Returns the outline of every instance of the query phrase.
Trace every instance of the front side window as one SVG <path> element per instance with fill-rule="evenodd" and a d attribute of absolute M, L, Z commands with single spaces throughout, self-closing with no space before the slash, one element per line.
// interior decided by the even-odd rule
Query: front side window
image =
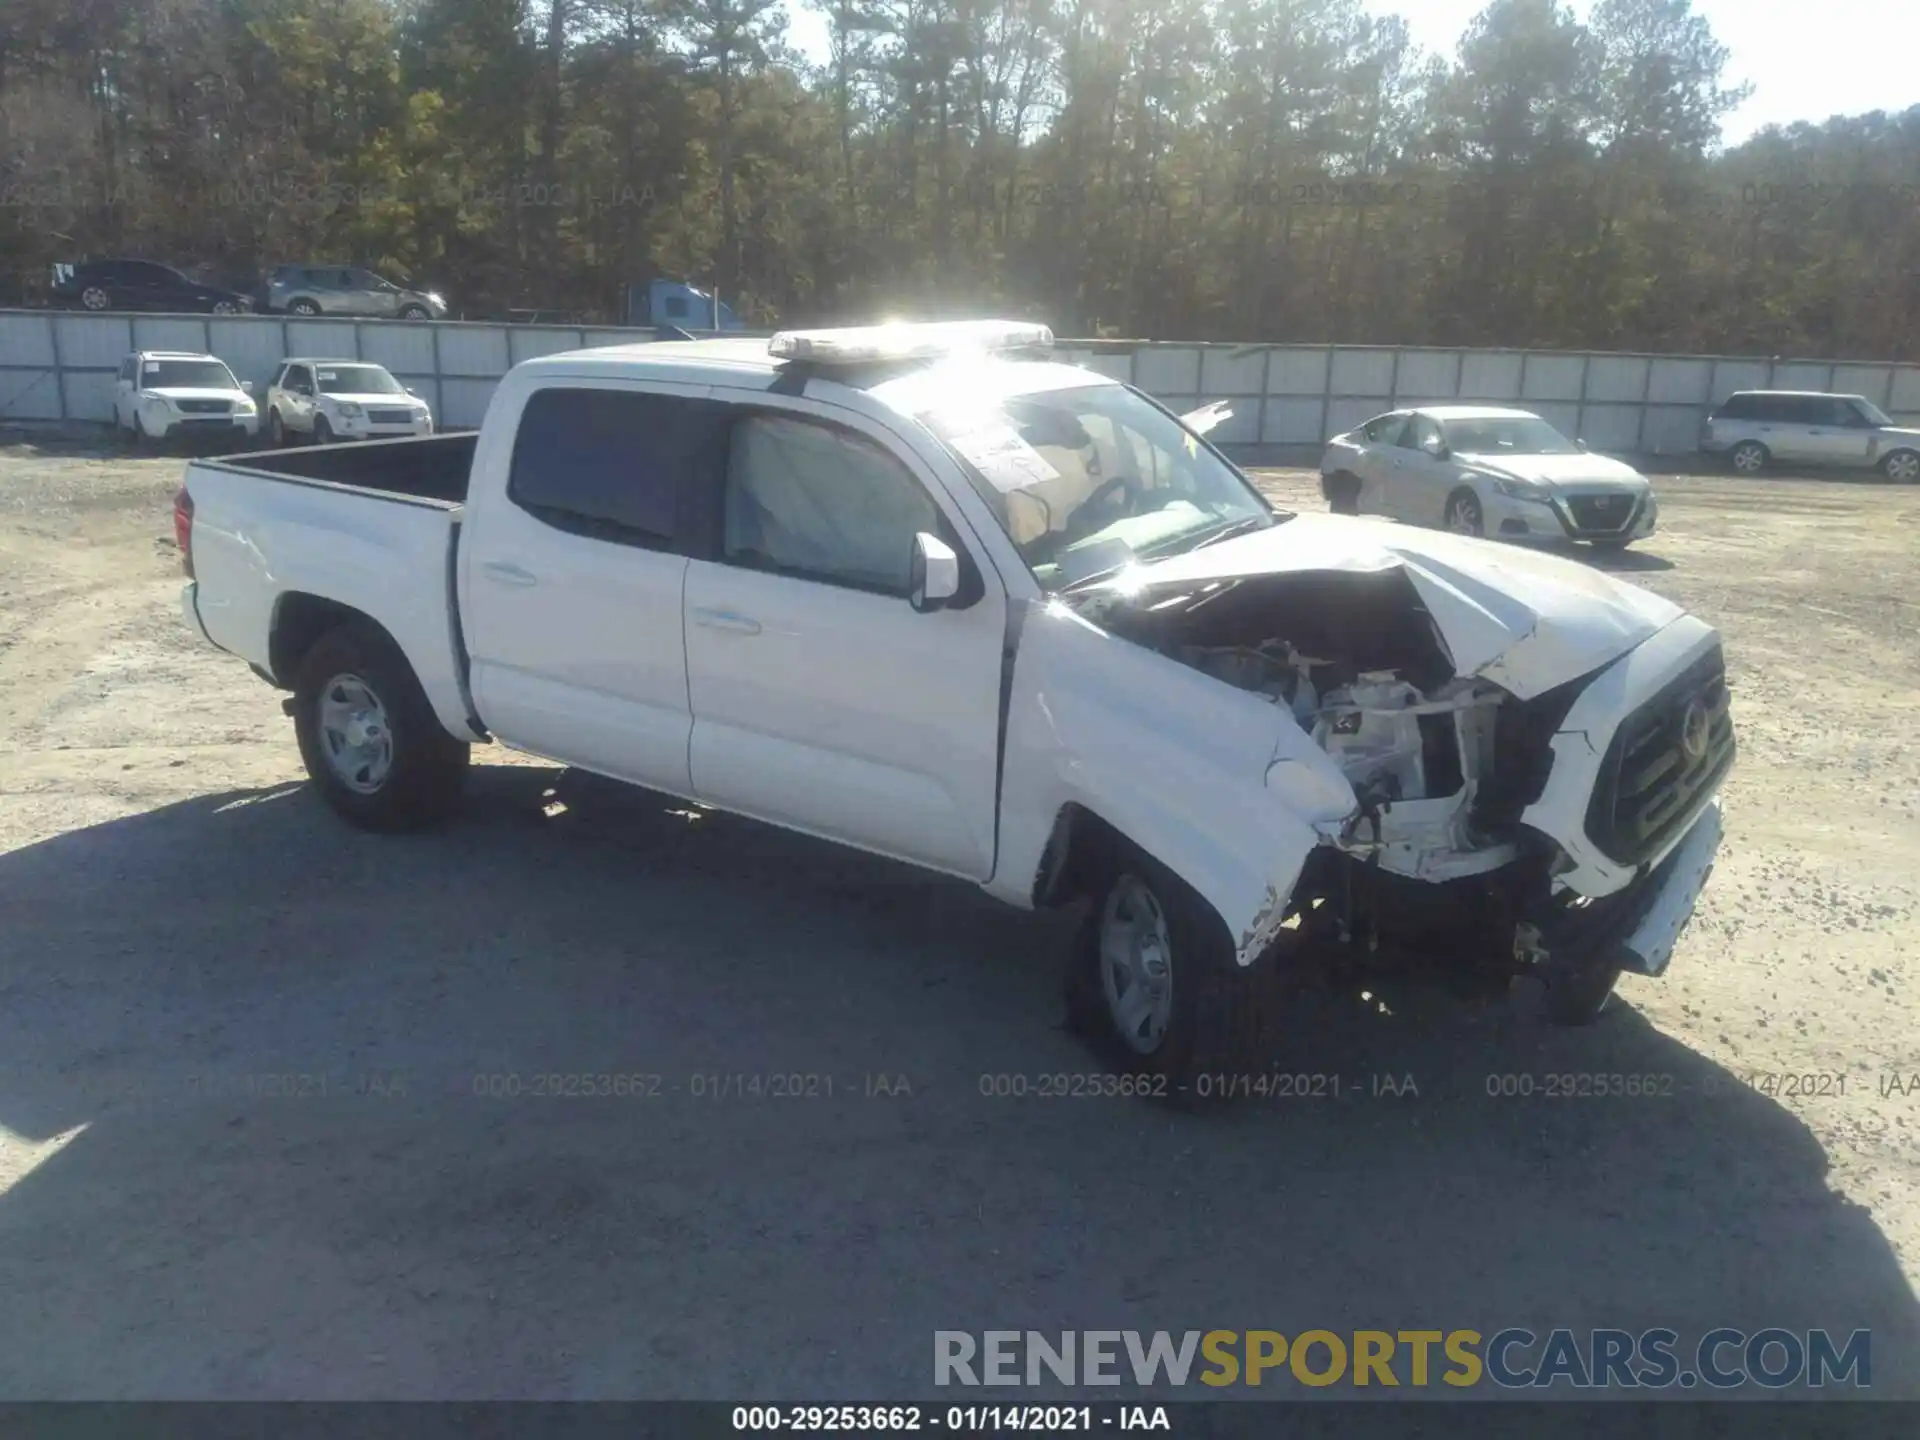
<path fill-rule="evenodd" d="M 236 390 L 240 388 L 232 373 L 224 363 L 214 359 L 148 359 L 142 366 L 141 384 L 143 388 L 198 388 Z"/>
<path fill-rule="evenodd" d="M 700 457 L 709 451 L 725 419 L 725 407 L 713 402 L 627 390 L 557 387 L 538 391 L 526 403 L 516 436 L 508 487 L 509 498 L 535 518 L 570 533 L 653 549 L 678 549 L 684 537 L 685 497 Z"/>
<path fill-rule="evenodd" d="M 1400 434 L 1398 443 L 1402 448 L 1424 451 L 1438 444 L 1441 438 L 1440 426 L 1433 419 L 1424 415 L 1414 415 Z"/>
<path fill-rule="evenodd" d="M 1361 430 L 1362 435 L 1369 443 L 1391 445 L 1397 442 L 1409 418 L 1403 414 L 1396 413 L 1378 417 L 1366 423 Z"/>
<path fill-rule="evenodd" d="M 939 532 L 940 514 L 922 487 L 895 459 L 869 440 L 834 426 L 784 415 L 755 414 L 738 421 L 731 436 L 725 492 L 723 556 L 728 562 L 893 595 L 907 594 L 914 536 L 922 531 Z"/>
<path fill-rule="evenodd" d="M 1448 446 L 1453 452 L 1477 455 L 1563 455 L 1579 453 L 1576 445 L 1548 422 L 1534 417 L 1499 417 L 1450 420 L 1445 427 Z"/>
<path fill-rule="evenodd" d="M 405 394 L 405 390 L 383 366 L 354 364 L 321 365 L 317 371 L 318 386 L 321 393 L 332 395 L 373 394 Z"/>
<path fill-rule="evenodd" d="M 281 380 L 281 388 L 296 393 L 311 394 L 311 385 L 304 366 L 289 366 Z"/>
<path fill-rule="evenodd" d="M 1891 427 L 1895 422 L 1883 411 L 1871 402 L 1859 397 L 1853 397 L 1851 404 L 1869 425 L 1880 427 Z"/>

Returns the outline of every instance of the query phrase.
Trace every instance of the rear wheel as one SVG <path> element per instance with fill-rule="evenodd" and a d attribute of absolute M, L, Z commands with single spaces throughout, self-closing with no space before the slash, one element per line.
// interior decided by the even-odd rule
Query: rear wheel
<path fill-rule="evenodd" d="M 1189 1087 L 1202 1072 L 1246 1072 L 1261 1063 L 1262 1024 L 1252 972 L 1237 965 L 1226 925 L 1206 901 L 1166 868 L 1132 847 L 1123 847 L 1113 858 L 1075 945 L 1068 973 L 1067 998 L 1070 1023 L 1121 1070 L 1165 1079 L 1170 1087 Z"/>
<path fill-rule="evenodd" d="M 1882 472 L 1891 480 L 1902 483 L 1912 483 L 1920 479 L 1920 453 L 1913 450 L 1896 450 L 1885 457 L 1881 463 Z"/>
<path fill-rule="evenodd" d="M 320 312 L 318 304 L 310 299 L 295 299 L 287 308 L 289 313 L 302 316 L 317 316 Z"/>
<path fill-rule="evenodd" d="M 235 315 L 241 312 L 238 304 L 232 301 L 223 300 L 212 303 L 211 313 L 218 315 Z"/>
<path fill-rule="evenodd" d="M 423 307 L 416 304 L 411 304 L 402 308 L 399 312 L 399 318 L 403 320 L 420 320 L 428 318 L 428 311 Z"/>
<path fill-rule="evenodd" d="M 1473 536 L 1484 536 L 1484 517 L 1480 501 L 1474 492 L 1464 487 L 1455 491 L 1448 501 L 1445 512 L 1444 523 L 1446 529 L 1454 533 Z"/>
<path fill-rule="evenodd" d="M 1736 472 L 1749 475 L 1757 474 L 1766 468 L 1770 460 L 1770 453 L 1766 446 L 1756 441 L 1745 441 L 1735 446 L 1730 453 L 1730 463 Z"/>
<path fill-rule="evenodd" d="M 298 742 L 308 774 L 330 807 L 351 823 L 365 829 L 390 832 L 421 828 L 446 818 L 460 803 L 471 748 L 444 731 L 405 657 L 384 633 L 366 621 L 345 623 L 322 636 L 301 659 L 295 679 L 294 712 Z"/>
<path fill-rule="evenodd" d="M 111 298 L 104 288 L 97 286 L 88 286 L 81 293 L 81 304 L 86 310 L 100 312 L 110 308 Z"/>

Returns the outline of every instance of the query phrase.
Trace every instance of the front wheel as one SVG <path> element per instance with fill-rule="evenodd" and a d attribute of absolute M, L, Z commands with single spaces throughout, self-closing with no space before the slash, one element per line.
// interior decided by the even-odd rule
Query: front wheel
<path fill-rule="evenodd" d="M 1887 455 L 1881 463 L 1882 472 L 1890 480 L 1901 483 L 1913 483 L 1920 478 L 1920 453 L 1912 450 L 1897 450 Z"/>
<path fill-rule="evenodd" d="M 1067 999 L 1070 1024 L 1124 1071 L 1159 1076 L 1182 1087 L 1204 1072 L 1247 1072 L 1260 1063 L 1261 1017 L 1251 972 L 1237 965 L 1225 923 L 1205 900 L 1163 866 L 1135 850 L 1117 856 L 1076 941 L 1069 970 Z"/>
<path fill-rule="evenodd" d="M 240 313 L 239 307 L 235 302 L 222 300 L 214 302 L 211 307 L 211 313 L 224 316 L 236 315 Z"/>
<path fill-rule="evenodd" d="M 280 411 L 276 408 L 270 410 L 268 428 L 271 445 L 277 448 L 283 448 L 290 442 Z"/>
<path fill-rule="evenodd" d="M 1325 482 L 1325 492 L 1330 513 L 1354 516 L 1359 514 L 1360 481 L 1349 473 L 1341 472 L 1327 478 Z"/>
<path fill-rule="evenodd" d="M 315 444 L 324 445 L 332 443 L 335 437 L 331 426 L 325 415 L 315 416 L 312 438 Z"/>
<path fill-rule="evenodd" d="M 309 777 L 331 808 L 360 829 L 389 832 L 417 829 L 443 820 L 457 808 L 463 791 L 471 748 L 447 733 L 435 715 L 408 661 L 389 637 L 366 621 L 344 623 L 321 637 L 301 659 L 295 679 L 294 713 L 298 743 Z"/>
<path fill-rule="evenodd" d="M 301 316 L 316 316 L 320 314 L 320 309 L 316 302 L 309 299 L 297 299 L 287 307 L 290 314 Z"/>
<path fill-rule="evenodd" d="M 1730 453 L 1730 463 L 1737 474 L 1754 475 L 1764 470 L 1769 462 L 1770 454 L 1764 445 L 1756 441 L 1746 441 L 1736 445 Z"/>
<path fill-rule="evenodd" d="M 428 312 L 424 307 L 417 305 L 409 305 L 404 307 L 399 311 L 398 318 L 405 320 L 423 320 L 428 318 Z"/>
<path fill-rule="evenodd" d="M 1481 503 L 1476 494 L 1470 490 L 1463 488 L 1455 491 L 1448 501 L 1444 518 L 1444 527 L 1453 533 L 1478 537 L 1484 535 L 1484 517 Z"/>
<path fill-rule="evenodd" d="M 1544 1012 L 1552 1023 L 1563 1026 L 1584 1026 L 1594 1023 L 1608 1007 L 1623 969 L 1619 964 L 1591 960 L 1544 976 L 1545 984 Z"/>

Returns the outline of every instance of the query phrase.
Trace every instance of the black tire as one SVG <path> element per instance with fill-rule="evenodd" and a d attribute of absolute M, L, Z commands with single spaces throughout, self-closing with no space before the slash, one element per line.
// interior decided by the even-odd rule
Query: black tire
<path fill-rule="evenodd" d="M 1623 969 L 1619 964 L 1591 961 L 1562 969 L 1549 969 L 1542 977 L 1545 984 L 1544 1013 L 1553 1024 L 1572 1027 L 1589 1025 L 1595 1022 L 1608 1007 Z"/>
<path fill-rule="evenodd" d="M 330 423 L 324 415 L 316 415 L 312 435 L 312 442 L 318 445 L 332 444 L 335 438 Z"/>
<path fill-rule="evenodd" d="M 1324 489 L 1330 513 L 1354 516 L 1359 514 L 1359 496 L 1362 482 L 1348 472 L 1339 472 L 1326 478 Z"/>
<path fill-rule="evenodd" d="M 284 448 L 289 444 L 289 437 L 280 411 L 276 407 L 270 409 L 268 426 L 270 442 L 273 447 Z"/>
<path fill-rule="evenodd" d="M 1770 452 L 1764 444 L 1752 440 L 1740 442 L 1732 448 L 1728 456 L 1728 463 L 1736 473 L 1752 475 L 1765 470 L 1771 462 Z"/>
<path fill-rule="evenodd" d="M 1265 1066 L 1265 1027 L 1254 972 L 1236 965 L 1233 945 L 1223 920 L 1202 897 L 1165 867 L 1132 847 L 1125 847 L 1097 887 L 1090 910 L 1072 947 L 1066 980 L 1068 1024 L 1118 1071 L 1163 1079 L 1170 1097 L 1195 1098 L 1209 1083 L 1196 1077 L 1248 1073 Z M 1103 983 L 1102 923 L 1119 890 L 1131 883 L 1145 888 L 1165 922 L 1172 1007 L 1156 1043 L 1146 1050 L 1127 1038 Z"/>
<path fill-rule="evenodd" d="M 444 820 L 460 806 L 471 747 L 448 734 L 440 724 L 406 658 L 386 634 L 368 621 L 351 621 L 323 634 L 299 661 L 295 676 L 294 716 L 297 739 L 309 777 L 329 806 L 353 825 L 379 833 L 417 830 Z M 375 789 L 355 789 L 335 768 L 321 722 L 322 701 L 345 678 L 359 681 L 384 710 L 391 758 Z"/>
<path fill-rule="evenodd" d="M 320 314 L 320 310 L 316 302 L 309 299 L 302 298 L 294 300 L 287 308 L 289 314 L 303 316 L 316 316 Z"/>
<path fill-rule="evenodd" d="M 422 306 L 415 304 L 404 306 L 398 313 L 398 318 L 405 320 L 422 320 L 428 318 L 429 312 Z"/>
<path fill-rule="evenodd" d="M 1880 461 L 1880 469 L 1887 478 L 1898 483 L 1914 483 L 1920 479 L 1920 452 L 1910 449 L 1901 449 L 1891 452 Z"/>
<path fill-rule="evenodd" d="M 1450 494 L 1445 510 L 1443 523 L 1445 528 L 1451 532 L 1483 537 L 1485 533 L 1484 513 L 1478 497 L 1470 488 L 1462 487 Z"/>

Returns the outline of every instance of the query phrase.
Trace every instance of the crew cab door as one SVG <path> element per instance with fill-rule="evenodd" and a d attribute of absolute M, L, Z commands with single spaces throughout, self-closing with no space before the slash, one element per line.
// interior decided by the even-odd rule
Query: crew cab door
<path fill-rule="evenodd" d="M 824 403 L 755 394 L 732 415 L 724 472 L 713 496 L 709 554 L 689 563 L 686 588 L 688 678 L 693 712 L 692 791 L 701 801 L 980 881 L 993 872 L 1005 594 L 972 557 L 963 561 L 963 605 L 921 614 L 906 598 L 915 533 L 934 532 L 966 557 L 971 533 L 922 461 L 872 420 Z"/>
<path fill-rule="evenodd" d="M 506 483 L 474 497 L 462 546 L 460 604 L 470 662 L 470 686 L 480 719 L 506 744 L 640 785 L 689 796 L 690 715 L 682 607 L 687 561 L 689 477 L 702 452 L 723 438 L 724 411 L 704 400 L 708 386 L 583 378 L 537 389 L 528 394 L 511 434 L 511 457 L 476 454 L 475 487 L 482 485 L 481 464 L 507 466 Z"/>

